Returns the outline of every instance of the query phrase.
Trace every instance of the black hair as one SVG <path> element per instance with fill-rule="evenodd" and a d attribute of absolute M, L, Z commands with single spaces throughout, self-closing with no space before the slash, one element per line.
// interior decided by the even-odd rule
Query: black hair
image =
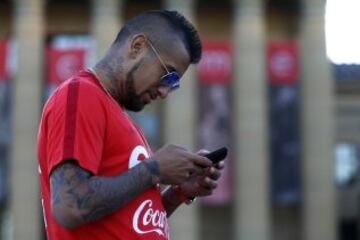
<path fill-rule="evenodd" d="M 180 38 L 184 44 L 190 57 L 190 63 L 196 63 L 200 62 L 202 49 L 201 42 L 197 31 L 195 28 L 183 15 L 176 11 L 160 10 L 152 10 L 140 14 L 131 19 L 127 22 L 125 24 L 118 34 L 113 44 L 117 44 L 122 42 L 130 36 L 134 34 L 143 32 L 149 37 L 152 42 L 161 42 L 165 37 L 167 41 L 174 40 L 174 36 Z"/>

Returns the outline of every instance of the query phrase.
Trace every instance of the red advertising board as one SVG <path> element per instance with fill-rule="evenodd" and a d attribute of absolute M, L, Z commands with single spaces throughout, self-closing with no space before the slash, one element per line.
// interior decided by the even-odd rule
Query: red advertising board
<path fill-rule="evenodd" d="M 202 84 L 223 83 L 227 83 L 231 80 L 232 70 L 232 65 L 231 46 L 230 42 L 220 41 L 203 41 L 203 47 L 202 58 L 197 68 L 198 74 L 199 79 Z"/>
<path fill-rule="evenodd" d="M 268 77 L 272 84 L 292 84 L 296 82 L 299 78 L 299 73 L 298 50 L 296 42 L 292 41 L 282 41 L 278 42 L 272 41 L 268 43 L 267 54 L 267 67 Z"/>
<path fill-rule="evenodd" d="M 200 113 L 199 111 L 198 133 L 199 147 L 210 150 L 214 150 L 220 147 L 231 145 L 230 131 L 231 127 L 230 122 L 230 101 L 229 97 L 230 93 L 230 81 L 232 78 L 232 66 L 231 43 L 222 41 L 205 41 L 203 44 L 203 55 L 197 69 L 198 76 L 200 83 L 199 105 Z M 202 203 L 208 205 L 223 205 L 229 203 L 232 197 L 231 188 L 231 179 L 230 175 L 231 163 L 231 152 L 225 161 L 225 168 L 222 172 L 222 176 L 218 181 L 218 186 L 211 196 L 202 198 Z"/>
<path fill-rule="evenodd" d="M 6 70 L 7 48 L 7 44 L 6 40 L 0 39 L 0 81 L 5 81 L 7 77 L 6 76 Z"/>
<path fill-rule="evenodd" d="M 86 49 L 59 49 L 52 47 L 48 47 L 47 52 L 47 56 L 46 61 L 47 65 L 46 70 L 47 71 L 46 78 L 48 83 L 57 85 L 66 80 L 73 75 L 85 67 L 85 57 Z"/>

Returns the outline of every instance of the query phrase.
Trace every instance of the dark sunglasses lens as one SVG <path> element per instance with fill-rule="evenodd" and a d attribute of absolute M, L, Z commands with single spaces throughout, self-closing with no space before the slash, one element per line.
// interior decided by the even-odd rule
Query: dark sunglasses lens
<path fill-rule="evenodd" d="M 179 88 L 179 77 L 177 73 L 175 72 L 170 72 L 161 78 L 160 83 L 162 85 L 169 87 L 171 91 L 173 91 Z"/>

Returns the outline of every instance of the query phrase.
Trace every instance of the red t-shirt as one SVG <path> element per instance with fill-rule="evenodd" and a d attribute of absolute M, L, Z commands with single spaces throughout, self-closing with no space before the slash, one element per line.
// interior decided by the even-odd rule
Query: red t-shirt
<path fill-rule="evenodd" d="M 114 176 L 127 171 L 142 160 L 148 158 L 151 152 L 140 130 L 130 119 L 121 107 L 104 91 L 94 75 L 87 71 L 83 71 L 60 85 L 47 102 L 43 111 L 38 137 L 38 148 L 39 170 L 44 218 L 48 240 L 141 240 L 168 240 L 168 226 L 166 214 L 161 199 L 159 187 L 155 186 L 142 193 L 115 212 L 94 222 L 82 225 L 73 230 L 66 229 L 57 223 L 52 216 L 50 204 L 50 188 L 49 177 L 52 170 L 65 159 L 75 159 L 81 167 L 98 176 Z"/>

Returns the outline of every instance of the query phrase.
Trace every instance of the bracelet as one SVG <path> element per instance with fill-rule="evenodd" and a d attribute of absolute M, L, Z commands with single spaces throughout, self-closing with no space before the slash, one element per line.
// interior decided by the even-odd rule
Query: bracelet
<path fill-rule="evenodd" d="M 181 202 L 182 203 L 186 203 L 184 204 L 189 205 L 194 202 L 196 198 L 194 197 L 189 197 L 185 196 L 181 189 L 182 188 L 178 185 L 173 186 L 172 188 L 174 191 L 176 195 Z"/>

